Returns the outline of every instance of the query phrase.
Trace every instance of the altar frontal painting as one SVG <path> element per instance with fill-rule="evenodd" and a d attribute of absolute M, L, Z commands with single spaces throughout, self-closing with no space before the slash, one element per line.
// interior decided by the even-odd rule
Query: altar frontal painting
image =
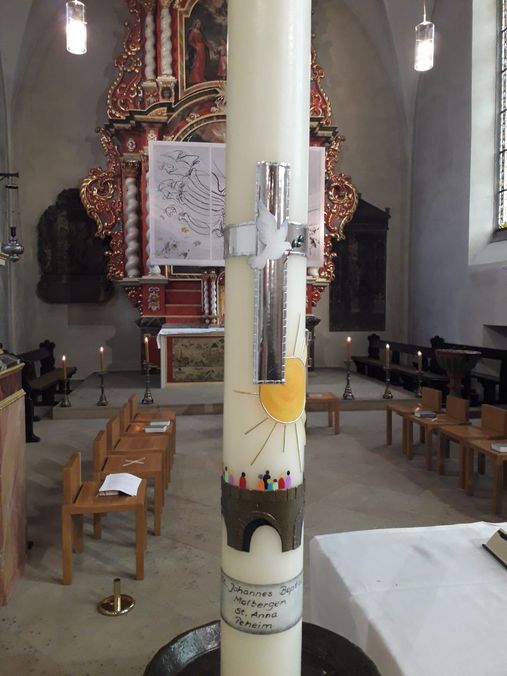
<path fill-rule="evenodd" d="M 196 266 L 224 266 L 225 172 L 225 144 L 157 141 L 149 143 L 149 190 L 150 224 L 154 246 L 151 259 L 158 265 Z M 325 148 L 311 147 L 310 152 L 309 195 L 309 244 L 308 267 L 319 267 L 323 265 L 324 249 Z"/>

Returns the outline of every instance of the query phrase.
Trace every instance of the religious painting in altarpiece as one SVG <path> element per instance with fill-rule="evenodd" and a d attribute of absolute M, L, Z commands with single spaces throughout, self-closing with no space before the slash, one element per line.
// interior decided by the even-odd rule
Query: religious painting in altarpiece
<path fill-rule="evenodd" d="M 130 18 L 126 23 L 126 34 L 122 52 L 115 60 L 117 75 L 107 97 L 107 124 L 98 130 L 108 166 L 92 169 L 81 185 L 81 200 L 96 224 L 96 235 L 108 242 L 108 278 L 121 284 L 141 315 L 141 321 L 200 326 L 219 324 L 223 321 L 223 259 L 217 243 L 204 245 L 215 253 L 197 261 L 179 256 L 161 257 L 150 199 L 152 188 L 149 142 L 224 144 L 225 140 L 227 57 L 227 0 L 125 0 Z M 345 228 L 357 207 L 357 194 L 349 177 L 335 171 L 343 137 L 332 123 L 330 103 L 322 85 L 324 72 L 313 49 L 311 66 L 310 145 L 323 150 L 324 177 L 316 180 L 325 187 L 316 212 L 324 236 L 317 247 L 319 256 L 308 261 L 307 311 L 310 312 L 334 276 L 333 242 L 345 239 Z M 187 293 L 201 297 L 200 308 L 193 299 L 191 306 L 182 301 Z M 166 238 L 162 248 L 172 247 L 174 236 Z M 217 191 L 223 192 L 224 169 Z"/>

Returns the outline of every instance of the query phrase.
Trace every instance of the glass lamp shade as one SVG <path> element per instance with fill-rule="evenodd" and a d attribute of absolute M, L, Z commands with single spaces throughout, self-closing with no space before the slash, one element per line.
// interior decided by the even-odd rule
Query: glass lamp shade
<path fill-rule="evenodd" d="M 414 69 L 417 71 L 425 71 L 429 70 L 433 67 L 434 57 L 434 23 L 427 21 L 423 21 L 415 27 L 415 58 Z"/>
<path fill-rule="evenodd" d="M 84 3 L 77 0 L 71 0 L 66 3 L 66 36 L 67 40 L 66 45 L 67 51 L 73 54 L 81 55 L 87 52 L 87 37 L 86 14 L 86 9 Z"/>

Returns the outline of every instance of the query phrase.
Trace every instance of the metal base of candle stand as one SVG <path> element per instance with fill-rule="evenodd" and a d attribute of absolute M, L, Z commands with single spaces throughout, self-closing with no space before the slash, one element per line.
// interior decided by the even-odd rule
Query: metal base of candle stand
<path fill-rule="evenodd" d="M 390 389 L 390 369 L 385 367 L 386 377 L 385 384 L 386 382 L 385 390 L 382 396 L 383 399 L 393 399 L 393 395 Z"/>
<path fill-rule="evenodd" d="M 105 371 L 101 372 L 99 372 L 100 382 L 100 387 L 101 393 L 99 399 L 96 404 L 96 406 L 108 406 L 108 402 L 107 398 L 105 394 L 104 381 Z"/>
<path fill-rule="evenodd" d="M 61 403 L 61 407 L 67 408 L 72 406 L 68 395 L 69 389 L 69 380 L 67 377 L 64 382 L 64 397 L 62 402 Z"/>
<path fill-rule="evenodd" d="M 351 368 L 351 360 L 345 360 L 346 370 L 346 385 L 343 394 L 342 398 L 345 400 L 356 400 L 352 392 L 350 384 Z"/>
<path fill-rule="evenodd" d="M 158 651 L 146 668 L 143 676 L 220 676 L 220 622 L 213 622 L 206 625 L 195 628 L 177 637 Z M 340 676 L 380 676 L 380 673 L 374 664 L 361 649 L 343 637 L 321 627 L 307 623 L 303 624 L 302 676 L 323 676 L 327 675 Z"/>
<path fill-rule="evenodd" d="M 145 361 L 146 376 L 145 381 L 146 385 L 144 395 L 141 401 L 141 405 L 149 405 L 155 403 L 151 392 L 150 381 L 150 374 L 151 364 Z"/>
<path fill-rule="evenodd" d="M 417 386 L 416 390 L 415 395 L 418 398 L 422 398 L 422 372 L 419 371 L 418 373 Z"/>
<path fill-rule="evenodd" d="M 115 578 L 113 582 L 113 594 L 103 599 L 97 606 L 97 610 L 102 614 L 108 616 L 117 616 L 126 614 L 134 607 L 135 603 L 134 598 L 130 595 L 121 593 L 120 582 L 120 578 Z"/>

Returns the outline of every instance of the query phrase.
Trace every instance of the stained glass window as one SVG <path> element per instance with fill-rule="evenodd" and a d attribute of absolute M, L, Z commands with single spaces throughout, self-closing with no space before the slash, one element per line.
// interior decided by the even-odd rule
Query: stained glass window
<path fill-rule="evenodd" d="M 499 48 L 498 100 L 498 192 L 497 229 L 507 229 L 507 0 L 500 0 L 499 38 L 498 42 Z"/>

